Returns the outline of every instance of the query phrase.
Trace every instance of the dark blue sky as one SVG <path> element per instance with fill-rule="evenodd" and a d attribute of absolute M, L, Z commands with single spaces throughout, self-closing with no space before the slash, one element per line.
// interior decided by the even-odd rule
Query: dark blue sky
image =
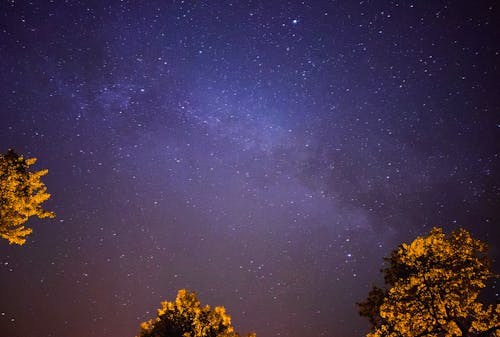
<path fill-rule="evenodd" d="M 500 182 L 499 165 L 500 100 L 499 83 L 500 48 L 499 5 L 494 1 L 261 1 L 67 1 L 5 1 L 0 4 L 0 151 L 13 148 L 20 153 L 38 158 L 37 168 L 50 169 L 44 180 L 53 196 L 45 207 L 58 213 L 56 220 L 30 221 L 35 230 L 23 248 L 0 242 L 0 332 L 7 337 L 92 336 L 104 337 L 135 336 L 142 321 L 153 317 L 161 300 L 174 299 L 179 288 L 195 290 L 203 303 L 226 306 L 238 331 L 256 330 L 259 337 L 288 336 L 356 337 L 367 331 L 368 323 L 357 316 L 354 303 L 364 298 L 373 282 L 379 281 L 382 258 L 403 241 L 408 242 L 437 225 L 449 231 L 463 226 L 492 245 L 492 257 L 498 258 Z"/>

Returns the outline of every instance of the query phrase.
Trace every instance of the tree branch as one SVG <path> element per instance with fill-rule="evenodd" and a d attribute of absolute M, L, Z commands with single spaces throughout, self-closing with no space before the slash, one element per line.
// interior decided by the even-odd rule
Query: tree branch
<path fill-rule="evenodd" d="M 499 325 L 492 327 L 487 330 L 482 332 L 477 335 L 477 337 L 488 337 L 490 333 L 492 333 L 498 330 L 500 330 L 500 325 Z"/>

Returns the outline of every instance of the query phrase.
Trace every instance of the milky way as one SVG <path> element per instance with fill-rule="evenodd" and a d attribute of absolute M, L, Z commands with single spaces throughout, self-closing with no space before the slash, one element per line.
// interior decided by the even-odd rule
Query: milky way
<path fill-rule="evenodd" d="M 22 248 L 0 242 L 0 334 L 7 336 L 97 336 L 102 337 L 135 336 L 141 321 L 154 317 L 161 300 L 172 300 L 180 288 L 195 290 L 203 303 L 226 306 L 238 331 L 256 331 L 259 336 L 304 336 L 355 337 L 367 332 L 368 323 L 357 315 L 355 303 L 365 297 L 373 282 L 380 282 L 381 259 L 402 242 L 408 242 L 437 225 L 448 231 L 461 227 L 491 244 L 491 256 L 498 258 L 500 179 L 498 172 L 500 107 L 499 76 L 500 50 L 499 5 L 494 1 L 401 2 L 393 1 L 161 1 L 129 2 L 109 1 L 3 2 L 0 6 L 0 151 L 14 148 L 17 152 L 38 158 L 37 167 L 50 169 L 44 180 L 52 196 L 44 208 L 57 212 L 57 219 L 29 220 L 34 232 Z M 487 295 L 495 301 L 495 290 Z"/>

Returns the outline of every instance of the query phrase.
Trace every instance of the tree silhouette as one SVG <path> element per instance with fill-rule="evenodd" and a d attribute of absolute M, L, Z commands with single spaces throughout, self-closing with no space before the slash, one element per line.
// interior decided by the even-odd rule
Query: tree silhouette
<path fill-rule="evenodd" d="M 36 216 L 40 218 L 54 218 L 54 213 L 46 211 L 41 208 L 41 204 L 49 198 L 50 194 L 46 193 L 47 188 L 40 179 L 43 175 L 47 174 L 48 170 L 43 170 L 36 172 L 29 172 L 29 167 L 36 162 L 36 158 L 25 159 L 10 149 L 6 154 L 0 154 L 0 236 L 8 240 L 10 244 L 14 244 L 23 245 L 26 241 L 25 237 L 32 232 L 32 228 L 26 228 L 23 224 L 32 216 Z"/>
<path fill-rule="evenodd" d="M 166 301 L 161 303 L 161 307 L 158 311 L 158 317 L 154 320 L 150 320 L 141 324 L 139 337 L 239 337 L 240 335 L 236 333 L 231 325 L 231 320 L 230 316 L 226 314 L 224 307 L 216 307 L 212 311 L 209 306 L 202 307 L 195 293 L 183 289 L 179 291 L 175 302 L 170 302 Z M 257 336 L 253 333 L 247 337 L 254 337 Z"/>
<path fill-rule="evenodd" d="M 487 245 L 471 237 L 466 230 L 460 229 L 451 233 L 448 237 L 438 228 L 433 228 L 427 236 L 417 238 L 410 244 L 402 244 L 385 259 L 387 266 L 383 271 L 386 288 L 373 287 L 366 299 L 358 304 L 359 314 L 369 319 L 372 328 L 366 337 L 450 337 L 455 336 L 496 337 L 500 336 L 500 304 L 485 306 L 478 301 L 478 295 L 489 279 L 497 277 L 490 271 L 490 261 L 487 255 Z"/>

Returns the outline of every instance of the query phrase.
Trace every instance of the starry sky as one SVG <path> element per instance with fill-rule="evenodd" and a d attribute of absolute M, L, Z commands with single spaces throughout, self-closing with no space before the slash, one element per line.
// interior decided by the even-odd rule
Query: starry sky
<path fill-rule="evenodd" d="M 372 283 L 381 281 L 382 258 L 402 242 L 409 242 L 437 225 L 448 231 L 464 226 L 476 237 L 491 244 L 491 257 L 499 259 L 500 176 L 498 171 L 500 147 L 500 50 L 499 3 L 493 1 L 66 1 L 1 1 L 0 5 L 0 151 L 12 148 L 28 157 L 38 157 L 35 169 L 49 169 L 43 180 L 52 196 L 44 208 L 57 212 L 57 219 L 30 220 L 34 232 L 22 248 L 0 241 L 0 333 L 10 337 L 88 336 L 109 337 L 136 336 L 141 321 L 154 317 L 161 300 L 173 300 L 179 288 L 195 289 L 202 303 L 225 306 L 238 332 L 256 331 L 259 337 L 290 336 L 356 337 L 368 331 L 368 322 L 357 315 L 355 302 L 364 299 Z M 486 300 L 499 300 L 495 288 Z"/>

